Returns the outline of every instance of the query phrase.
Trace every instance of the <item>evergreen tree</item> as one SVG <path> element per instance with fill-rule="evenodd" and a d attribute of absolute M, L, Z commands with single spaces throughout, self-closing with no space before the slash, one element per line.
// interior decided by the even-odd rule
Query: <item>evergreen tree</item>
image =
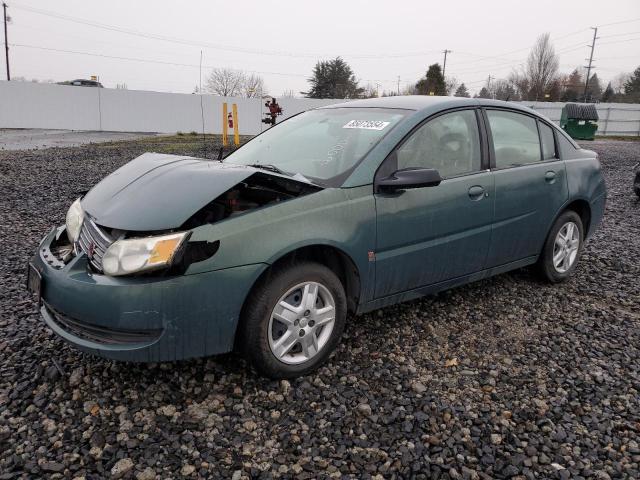
<path fill-rule="evenodd" d="M 624 84 L 624 101 L 630 103 L 640 103 L 640 67 L 638 67 Z"/>
<path fill-rule="evenodd" d="M 614 101 L 615 92 L 614 91 L 612 87 L 611 82 L 609 82 L 601 97 L 601 101 L 604 102 L 610 102 Z"/>
<path fill-rule="evenodd" d="M 602 87 L 600 83 L 599 78 L 595 72 L 590 78 L 587 86 L 586 99 L 589 102 L 595 102 L 599 101 L 602 94 Z"/>
<path fill-rule="evenodd" d="M 492 96 L 488 88 L 486 86 L 481 89 L 477 96 L 479 98 L 483 98 L 488 99 L 492 98 Z"/>
<path fill-rule="evenodd" d="M 307 92 L 301 92 L 308 98 L 360 98 L 364 92 L 364 89 L 360 87 L 350 66 L 342 58 L 338 57 L 336 59 L 327 61 L 320 61 L 315 65 L 312 76 L 308 81 L 312 88 Z"/>
<path fill-rule="evenodd" d="M 574 71 L 569 75 L 564 84 L 565 89 L 561 96 L 561 101 L 566 102 L 575 102 L 579 100 L 582 96 L 583 91 L 584 87 L 584 83 L 582 79 L 582 76 L 578 70 L 579 69 L 574 69 Z"/>
<path fill-rule="evenodd" d="M 457 89 L 454 95 L 456 97 L 466 97 L 466 98 L 470 97 L 470 95 L 464 83 L 462 83 Z"/>
<path fill-rule="evenodd" d="M 416 84 L 416 90 L 419 95 L 446 95 L 446 86 L 440 65 L 436 63 L 429 66 L 427 73 L 425 78 L 419 80 Z"/>

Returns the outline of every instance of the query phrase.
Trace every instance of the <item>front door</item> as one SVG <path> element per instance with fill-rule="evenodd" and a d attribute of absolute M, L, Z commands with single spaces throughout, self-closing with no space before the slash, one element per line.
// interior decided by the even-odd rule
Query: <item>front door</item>
<path fill-rule="evenodd" d="M 414 131 L 385 161 L 379 172 L 378 177 L 403 168 L 433 168 L 438 170 L 443 180 L 438 186 L 419 188 L 392 193 L 376 193 L 377 229 L 376 272 L 375 298 L 382 297 L 466 275 L 483 270 L 490 240 L 493 209 L 494 179 L 485 161 L 481 144 L 476 110 L 468 109 L 445 113 L 429 120 Z"/>

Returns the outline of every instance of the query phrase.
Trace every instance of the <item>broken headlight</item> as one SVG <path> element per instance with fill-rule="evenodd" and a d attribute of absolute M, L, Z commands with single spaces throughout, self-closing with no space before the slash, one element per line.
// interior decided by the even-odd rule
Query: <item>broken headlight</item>
<path fill-rule="evenodd" d="M 102 265 L 104 273 L 113 276 L 119 276 L 148 271 L 170 266 L 187 237 L 187 232 L 152 237 L 118 240 L 109 247 L 103 256 Z"/>
<path fill-rule="evenodd" d="M 66 215 L 66 220 L 65 222 L 67 235 L 71 243 L 74 243 L 78 240 L 84 216 L 84 212 L 81 205 L 80 198 L 79 198 L 73 202 L 68 211 Z"/>

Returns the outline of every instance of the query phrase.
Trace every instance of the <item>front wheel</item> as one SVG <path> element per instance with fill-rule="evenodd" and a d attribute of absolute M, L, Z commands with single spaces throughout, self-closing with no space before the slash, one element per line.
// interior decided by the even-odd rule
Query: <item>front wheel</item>
<path fill-rule="evenodd" d="M 548 235 L 541 255 L 538 264 L 540 272 L 545 279 L 553 283 L 558 283 L 566 280 L 571 276 L 575 269 L 582 250 L 584 235 L 583 225 L 580 217 L 576 212 L 569 210 L 562 213 L 554 223 Z"/>
<path fill-rule="evenodd" d="M 316 263 L 306 262 L 277 267 L 251 291 L 244 309 L 240 334 L 241 347 L 255 368 L 261 373 L 272 378 L 289 378 L 307 374 L 321 366 L 329 357 L 338 344 L 346 321 L 347 305 L 344 289 L 339 279 L 329 268 Z"/>

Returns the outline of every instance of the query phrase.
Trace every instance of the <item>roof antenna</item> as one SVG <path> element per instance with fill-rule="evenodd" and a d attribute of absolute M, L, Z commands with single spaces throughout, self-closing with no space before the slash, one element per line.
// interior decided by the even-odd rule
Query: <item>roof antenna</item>
<path fill-rule="evenodd" d="M 224 148 L 222 145 L 219 150 L 218 157 L 217 161 L 222 162 L 224 155 Z"/>

